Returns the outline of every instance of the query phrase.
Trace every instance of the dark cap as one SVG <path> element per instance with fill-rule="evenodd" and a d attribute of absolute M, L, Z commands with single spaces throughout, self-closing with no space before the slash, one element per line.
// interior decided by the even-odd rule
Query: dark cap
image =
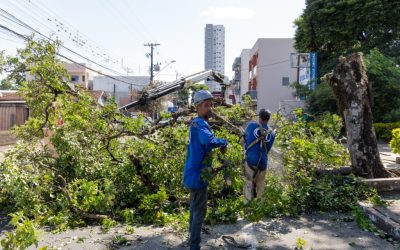
<path fill-rule="evenodd" d="M 268 121 L 270 119 L 271 113 L 267 108 L 267 110 L 265 109 L 260 109 L 259 114 L 259 118 L 263 120 L 264 121 Z"/>

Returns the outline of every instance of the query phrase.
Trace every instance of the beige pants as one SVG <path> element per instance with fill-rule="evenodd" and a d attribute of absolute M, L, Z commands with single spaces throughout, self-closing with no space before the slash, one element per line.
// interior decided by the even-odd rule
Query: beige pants
<path fill-rule="evenodd" d="M 263 199 L 262 198 L 265 187 L 266 181 L 265 183 L 266 170 L 260 171 L 258 170 L 256 175 L 254 177 L 254 170 L 248 166 L 247 161 L 245 161 L 244 166 L 244 189 L 243 191 L 245 200 L 245 204 L 249 202 L 251 200 L 255 198 Z M 254 197 L 254 186 L 256 193 L 256 197 Z"/>

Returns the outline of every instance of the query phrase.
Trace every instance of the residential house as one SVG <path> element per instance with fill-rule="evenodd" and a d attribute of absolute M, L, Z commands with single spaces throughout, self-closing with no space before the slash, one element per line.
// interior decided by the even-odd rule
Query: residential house
<path fill-rule="evenodd" d="M 83 63 L 82 64 L 72 63 L 63 62 L 64 67 L 67 69 L 68 74 L 70 77 L 70 82 L 74 84 L 78 84 L 82 86 L 83 88 L 91 90 L 92 89 L 93 82 L 93 78 L 95 75 L 95 73 L 87 69 Z"/>

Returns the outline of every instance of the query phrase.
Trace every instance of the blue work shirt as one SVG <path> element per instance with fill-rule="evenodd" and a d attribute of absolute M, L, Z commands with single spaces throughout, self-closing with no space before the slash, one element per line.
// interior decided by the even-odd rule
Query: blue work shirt
<path fill-rule="evenodd" d="M 245 133 L 246 143 L 245 141 L 246 157 L 247 163 L 252 166 L 257 167 L 261 170 L 265 170 L 267 168 L 268 160 L 268 153 L 261 141 L 252 146 L 251 148 L 247 149 L 249 145 L 253 143 L 260 135 L 260 127 L 259 123 L 253 121 L 249 122 L 246 128 Z M 268 152 L 271 149 L 275 138 L 275 135 L 273 131 L 268 131 L 269 128 L 267 124 L 265 124 L 261 127 L 269 134 L 265 138 L 266 144 L 268 148 Z"/>
<path fill-rule="evenodd" d="M 200 117 L 196 117 L 190 124 L 189 143 L 187 147 L 187 152 L 186 161 L 183 174 L 183 183 L 186 188 L 193 189 L 199 189 L 204 188 L 208 186 L 208 182 L 201 179 L 201 172 L 203 168 L 207 167 L 211 167 L 211 161 L 206 163 L 204 161 L 209 152 L 211 152 L 213 148 L 215 148 L 227 145 L 227 140 L 215 137 L 212 132 L 208 124 L 204 119 Z"/>

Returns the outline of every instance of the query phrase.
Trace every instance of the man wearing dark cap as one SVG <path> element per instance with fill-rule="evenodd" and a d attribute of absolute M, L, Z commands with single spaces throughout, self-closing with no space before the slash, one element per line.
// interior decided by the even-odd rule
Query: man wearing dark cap
<path fill-rule="evenodd" d="M 254 121 L 248 122 L 245 132 L 245 147 L 246 157 L 244 167 L 244 189 L 243 191 L 246 203 L 255 198 L 262 198 L 265 186 L 265 178 L 268 161 L 268 154 L 273 144 L 275 137 L 275 133 L 269 128 L 268 124 L 271 114 L 270 110 L 261 109 L 259 112 L 259 119 L 258 123 Z"/>

